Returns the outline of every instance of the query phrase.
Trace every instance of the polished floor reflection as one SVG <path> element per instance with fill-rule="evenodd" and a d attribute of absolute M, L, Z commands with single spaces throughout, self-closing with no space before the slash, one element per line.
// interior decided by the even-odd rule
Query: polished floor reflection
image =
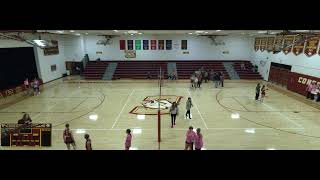
<path fill-rule="evenodd" d="M 226 81 L 224 88 L 214 88 L 212 83 L 204 83 L 201 89 L 194 90 L 190 88 L 188 82 L 165 82 L 162 92 L 163 95 L 183 96 L 179 106 L 180 110 L 176 127 L 172 129 L 169 115 L 161 115 L 161 129 L 162 141 L 160 145 L 161 150 L 183 150 L 186 130 L 191 125 L 197 128 L 201 128 L 204 138 L 204 149 L 210 150 L 221 149 L 252 149 L 271 150 L 294 149 L 320 149 L 320 110 L 285 94 L 270 88 L 263 104 L 254 100 L 255 82 L 239 81 Z M 154 81 L 124 81 L 97 83 L 73 83 L 60 80 L 53 85 L 46 87 L 40 96 L 31 97 L 6 107 L 0 110 L 0 123 L 14 123 L 21 118 L 23 112 L 28 112 L 34 122 L 45 123 L 49 122 L 53 124 L 53 145 L 49 148 L 17 147 L 0 147 L 4 149 L 66 149 L 62 136 L 65 123 L 69 123 L 75 137 L 78 149 L 84 149 L 84 133 L 90 133 L 93 149 L 110 150 L 124 150 L 125 129 L 130 128 L 133 134 L 132 145 L 132 150 L 153 150 L 160 149 L 157 140 L 157 116 L 153 115 L 131 114 L 130 111 L 137 106 L 141 106 L 143 100 L 148 96 L 155 96 L 159 94 L 158 82 Z M 184 118 L 186 98 L 191 97 L 195 106 L 191 109 L 192 120 Z"/>

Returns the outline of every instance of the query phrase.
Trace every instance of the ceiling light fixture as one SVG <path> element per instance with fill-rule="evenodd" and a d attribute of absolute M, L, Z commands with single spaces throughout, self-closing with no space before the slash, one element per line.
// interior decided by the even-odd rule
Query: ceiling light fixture
<path fill-rule="evenodd" d="M 80 33 L 76 33 L 75 35 L 80 36 L 81 34 Z"/>
<path fill-rule="evenodd" d="M 33 40 L 33 42 L 37 44 L 37 45 L 41 47 L 45 47 L 46 46 L 46 42 L 43 40 Z"/>
<path fill-rule="evenodd" d="M 259 34 L 267 33 L 267 31 L 258 31 Z"/>
<path fill-rule="evenodd" d="M 64 31 L 62 30 L 59 30 L 55 32 L 59 33 L 64 33 Z"/>
<path fill-rule="evenodd" d="M 117 30 L 112 30 L 115 32 L 120 32 Z"/>
<path fill-rule="evenodd" d="M 71 33 L 76 32 L 74 30 L 70 30 Z"/>
<path fill-rule="evenodd" d="M 133 34 L 137 34 L 139 32 L 134 30 L 129 30 L 128 33 Z"/>
<path fill-rule="evenodd" d="M 195 31 L 195 33 L 204 33 L 204 31 Z"/>
<path fill-rule="evenodd" d="M 191 33 L 187 33 L 191 35 L 194 33 L 189 32 Z"/>
<path fill-rule="evenodd" d="M 142 32 L 138 33 L 140 35 L 143 33 L 140 33 Z"/>
<path fill-rule="evenodd" d="M 216 32 L 220 32 L 222 30 L 216 30 Z"/>

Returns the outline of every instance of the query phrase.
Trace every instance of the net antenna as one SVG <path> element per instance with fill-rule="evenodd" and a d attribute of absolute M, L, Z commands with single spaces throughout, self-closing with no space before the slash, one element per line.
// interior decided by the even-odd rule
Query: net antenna
<path fill-rule="evenodd" d="M 159 148 L 160 150 L 161 134 L 161 115 L 160 102 L 162 94 L 162 69 L 160 66 L 159 73 L 159 80 L 158 78 L 159 82 L 158 80 L 159 88 L 159 92 L 158 107 L 158 138 Z"/>

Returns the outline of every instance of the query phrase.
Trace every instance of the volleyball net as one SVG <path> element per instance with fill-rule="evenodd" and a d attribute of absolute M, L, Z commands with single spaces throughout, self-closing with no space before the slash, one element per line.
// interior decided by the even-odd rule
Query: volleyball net
<path fill-rule="evenodd" d="M 159 95 L 159 97 L 158 102 L 160 102 L 160 100 L 162 96 L 162 88 L 163 86 L 164 72 L 161 67 L 159 68 L 158 79 Z M 161 114 L 160 103 L 159 103 L 158 104 L 158 113 L 157 117 L 158 123 L 158 140 L 159 144 L 160 145 L 161 140 Z M 160 148 L 160 146 L 159 145 L 159 148 Z"/>

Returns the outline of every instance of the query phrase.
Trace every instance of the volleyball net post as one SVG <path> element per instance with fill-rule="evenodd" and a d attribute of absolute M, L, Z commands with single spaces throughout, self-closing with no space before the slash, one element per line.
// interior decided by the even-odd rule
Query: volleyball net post
<path fill-rule="evenodd" d="M 161 115 L 160 102 L 162 94 L 162 70 L 160 66 L 159 73 L 159 83 L 158 81 L 159 87 L 159 92 L 158 107 L 158 119 L 157 117 L 158 123 L 158 142 L 160 145 L 161 139 Z"/>

